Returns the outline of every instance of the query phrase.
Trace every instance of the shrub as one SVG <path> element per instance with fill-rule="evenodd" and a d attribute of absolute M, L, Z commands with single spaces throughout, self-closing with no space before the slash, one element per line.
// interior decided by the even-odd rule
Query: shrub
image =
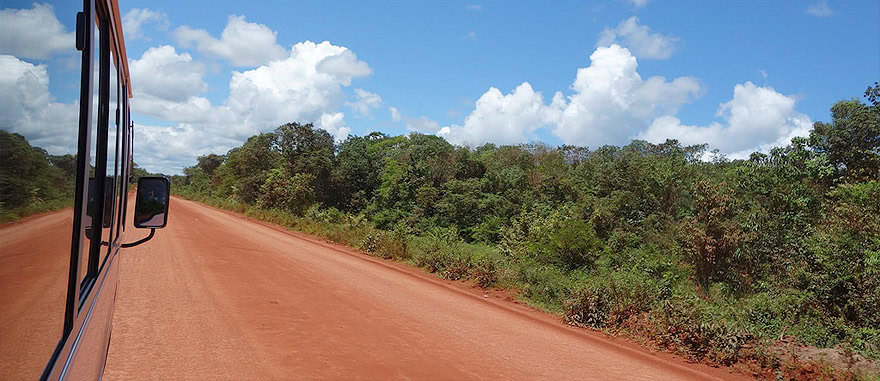
<path fill-rule="evenodd" d="M 634 272 L 620 271 L 604 274 L 597 274 L 591 277 L 572 292 L 570 297 L 564 302 L 565 320 L 571 324 L 587 326 L 594 328 L 602 328 L 608 326 L 618 326 L 632 317 L 650 310 L 651 304 L 659 297 L 656 282 Z"/>
<path fill-rule="evenodd" d="M 658 333 L 656 338 L 661 344 L 676 349 L 682 350 L 694 360 L 699 361 L 706 359 L 725 365 L 731 365 L 738 360 L 740 351 L 747 342 L 751 341 L 752 337 L 743 331 L 732 326 L 729 322 L 712 315 L 707 305 L 696 297 L 676 296 L 663 302 L 662 307 L 654 316 L 654 321 L 657 326 Z"/>
<path fill-rule="evenodd" d="M 498 281 L 498 267 L 494 260 L 484 258 L 474 262 L 470 270 L 470 274 L 475 280 L 478 286 L 482 288 L 489 288 Z"/>
<path fill-rule="evenodd" d="M 406 239 L 398 236 L 393 233 L 379 230 L 374 230 L 365 235 L 358 246 L 358 248 L 369 254 L 377 256 L 386 259 L 404 259 L 408 258 L 407 246 Z"/>
<path fill-rule="evenodd" d="M 441 277 L 451 280 L 458 280 L 463 278 L 469 274 L 470 264 L 470 257 L 465 254 L 451 254 L 444 257 L 446 261 L 440 274 Z"/>
<path fill-rule="evenodd" d="M 257 200 L 257 206 L 263 208 L 271 209 L 276 208 L 289 211 L 300 216 L 315 200 L 315 196 L 312 184 L 315 180 L 315 176 L 311 174 L 298 173 L 291 175 L 286 170 L 279 168 L 274 168 L 269 171 L 262 185 Z"/>

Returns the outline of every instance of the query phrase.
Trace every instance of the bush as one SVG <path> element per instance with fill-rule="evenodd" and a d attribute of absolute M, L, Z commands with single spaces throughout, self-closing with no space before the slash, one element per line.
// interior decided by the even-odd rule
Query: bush
<path fill-rule="evenodd" d="M 657 334 L 656 338 L 660 344 L 675 349 L 682 350 L 694 360 L 699 361 L 706 359 L 724 365 L 730 365 L 736 362 L 739 358 L 740 351 L 746 343 L 752 340 L 751 336 L 740 329 L 736 328 L 728 322 L 715 316 L 706 303 L 694 297 L 682 296 L 677 296 L 663 302 L 662 307 L 654 316 L 654 322 L 657 326 Z"/>
<path fill-rule="evenodd" d="M 268 209 L 275 208 L 289 211 L 300 216 L 315 200 L 315 196 L 312 184 L 316 178 L 311 174 L 298 173 L 292 175 L 285 170 L 278 168 L 273 168 L 268 173 L 260 189 L 260 193 L 257 199 L 257 206 Z"/>
<path fill-rule="evenodd" d="M 470 274 L 475 280 L 478 286 L 485 289 L 490 287 L 498 281 L 498 267 L 495 261 L 490 259 L 482 259 L 475 261 L 470 270 Z"/>
<path fill-rule="evenodd" d="M 608 326 L 618 326 L 632 317 L 650 310 L 652 303 L 658 298 L 658 290 L 655 282 L 635 273 L 622 271 L 605 274 L 598 274 L 591 277 L 572 292 L 571 296 L 564 302 L 565 320 L 572 324 L 600 328 Z"/>
<path fill-rule="evenodd" d="M 358 246 L 358 248 L 369 254 L 377 256 L 386 259 L 404 259 L 409 258 L 409 254 L 407 250 L 407 245 L 406 238 L 397 236 L 393 233 L 379 230 L 375 230 L 365 235 Z"/>
<path fill-rule="evenodd" d="M 453 254 L 444 256 L 445 262 L 442 271 L 439 272 L 440 276 L 446 279 L 453 280 L 458 280 L 468 276 L 471 265 L 470 257 L 465 254 Z"/>

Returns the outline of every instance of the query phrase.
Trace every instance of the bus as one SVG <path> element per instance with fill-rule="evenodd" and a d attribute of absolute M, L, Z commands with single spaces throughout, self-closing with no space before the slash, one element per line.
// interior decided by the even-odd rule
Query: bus
<path fill-rule="evenodd" d="M 0 5 L 0 30 L 6 35 L 0 49 L 0 303 L 0 379 L 101 379 L 108 349 L 119 270 L 119 255 L 123 249 L 144 243 L 167 224 L 170 184 L 165 177 L 132 177 L 135 128 L 130 112 L 132 87 L 118 0 L 86 0 L 51 4 L 21 2 L 21 6 Z M 133 209 L 130 213 L 129 196 L 134 194 Z M 144 229 L 128 232 L 127 226 Z"/>

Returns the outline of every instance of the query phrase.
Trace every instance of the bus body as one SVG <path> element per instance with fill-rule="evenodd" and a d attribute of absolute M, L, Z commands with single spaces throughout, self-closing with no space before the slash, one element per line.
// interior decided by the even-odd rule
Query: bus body
<path fill-rule="evenodd" d="M 21 27 L 21 44 L 8 44 L 0 54 L 0 144 L 2 158 L 0 216 L 0 300 L 0 379 L 100 379 L 107 355 L 119 270 L 119 249 L 133 245 L 125 243 L 132 161 L 133 129 L 129 106 L 132 91 L 118 0 L 85 0 L 80 4 L 22 4 L 21 9 L 1 7 L 8 29 Z M 136 223 L 134 227 L 161 228 L 167 219 L 168 180 L 160 178 L 142 178 L 138 188 L 152 188 L 154 201 L 164 202 L 164 210 L 147 215 L 162 226 Z M 59 46 L 57 39 L 29 40 L 31 29 L 56 30 L 66 44 Z M 27 217 L 36 210 L 49 212 Z M 129 234 L 140 239 L 144 234 Z"/>

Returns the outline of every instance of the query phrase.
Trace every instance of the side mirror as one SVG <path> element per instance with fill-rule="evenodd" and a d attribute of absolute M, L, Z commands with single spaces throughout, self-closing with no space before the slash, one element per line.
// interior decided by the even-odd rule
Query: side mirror
<path fill-rule="evenodd" d="M 170 182 L 167 178 L 161 177 L 142 177 L 138 180 L 134 218 L 134 226 L 137 228 L 145 228 L 154 229 L 166 227 L 167 222 L 170 194 Z"/>

